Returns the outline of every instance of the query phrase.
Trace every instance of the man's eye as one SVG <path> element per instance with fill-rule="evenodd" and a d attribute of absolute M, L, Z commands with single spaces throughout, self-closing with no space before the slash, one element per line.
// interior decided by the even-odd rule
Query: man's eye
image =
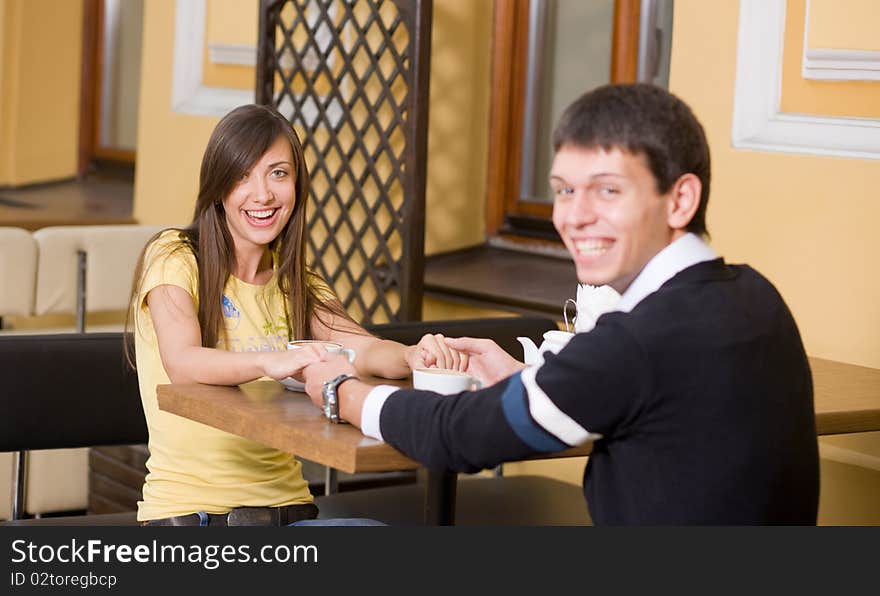
<path fill-rule="evenodd" d="M 594 190 L 599 197 L 608 199 L 615 198 L 620 194 L 620 189 L 616 187 L 612 186 L 607 186 L 603 185 L 598 187 Z"/>
<path fill-rule="evenodd" d="M 559 187 L 554 189 L 554 195 L 561 196 L 570 195 L 574 193 L 574 189 L 571 187 Z"/>

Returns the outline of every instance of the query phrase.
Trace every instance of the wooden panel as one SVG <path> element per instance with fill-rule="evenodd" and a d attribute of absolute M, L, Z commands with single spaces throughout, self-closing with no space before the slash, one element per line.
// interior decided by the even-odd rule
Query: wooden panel
<path fill-rule="evenodd" d="M 528 39 L 529 0 L 495 0 L 494 5 L 492 64 L 491 76 L 487 181 L 487 232 L 490 236 L 496 234 L 503 224 L 506 213 L 518 200 L 521 160 Z"/>
<path fill-rule="evenodd" d="M 145 464 L 149 454 L 146 445 L 131 445 L 127 446 L 110 446 L 91 448 L 89 452 L 89 483 L 88 512 L 92 514 L 112 513 L 137 510 L 137 501 L 142 500 L 142 490 L 147 469 Z"/>
<path fill-rule="evenodd" d="M 614 27 L 612 37 L 611 82 L 616 83 L 628 83 L 637 81 L 638 65 L 638 51 L 640 11 L 640 0 L 617 0 L 615 4 L 614 19 Z"/>

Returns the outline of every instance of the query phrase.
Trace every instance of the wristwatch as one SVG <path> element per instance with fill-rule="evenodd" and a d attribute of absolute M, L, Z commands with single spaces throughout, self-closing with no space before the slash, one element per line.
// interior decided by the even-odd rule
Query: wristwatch
<path fill-rule="evenodd" d="M 346 423 L 340 418 L 339 413 L 338 386 L 350 379 L 359 379 L 355 375 L 347 374 L 342 374 L 334 378 L 323 383 L 322 389 L 323 405 L 323 413 L 332 423 Z"/>

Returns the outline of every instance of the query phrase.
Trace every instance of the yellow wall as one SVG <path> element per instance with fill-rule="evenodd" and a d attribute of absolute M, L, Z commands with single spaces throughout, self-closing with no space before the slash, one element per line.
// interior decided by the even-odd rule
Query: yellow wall
<path fill-rule="evenodd" d="M 141 223 L 152 224 L 189 223 L 198 187 L 198 174 L 201 155 L 211 131 L 217 119 L 178 114 L 171 111 L 171 91 L 174 39 L 174 0 L 145 2 L 141 76 L 141 95 L 139 104 L 138 157 L 135 179 L 134 218 Z"/>
<path fill-rule="evenodd" d="M 712 150 L 713 180 L 707 219 L 715 247 L 731 262 L 747 262 L 763 272 L 777 287 L 793 311 L 810 355 L 880 368 L 880 279 L 876 274 L 875 258 L 880 252 L 880 236 L 875 229 L 880 213 L 876 190 L 880 185 L 879 161 L 733 149 L 731 139 L 739 3 L 678 0 L 675 12 L 670 89 L 689 103 L 704 124 Z M 872 482 L 838 484 L 835 479 L 851 478 L 854 469 L 872 479 L 877 471 L 849 466 L 847 474 L 839 473 L 842 468 L 823 458 L 823 484 L 820 517 L 823 523 L 847 523 L 846 507 L 864 501 L 860 488 Z M 822 444 L 866 455 L 873 462 L 880 448 L 880 432 L 823 438 Z M 865 512 L 861 517 L 864 523 L 876 520 L 879 504 L 874 497 L 873 513 Z M 713 23 L 713 35 L 706 35 L 705 23 Z"/>
<path fill-rule="evenodd" d="M 207 45 L 217 43 L 255 46 L 257 37 L 259 6 L 258 0 L 210 0 L 206 3 L 205 52 L 203 64 L 203 80 L 205 85 L 241 89 L 255 89 L 255 69 L 250 66 L 222 64 L 213 64 L 209 58 Z M 227 18 L 232 14 L 236 18 Z"/>
<path fill-rule="evenodd" d="M 844 4 L 839 0 L 811 0 L 809 19 L 809 47 L 814 48 L 865 50 L 880 51 L 880 38 L 877 33 L 880 29 L 880 14 L 877 10 L 877 0 L 846 0 Z"/>
<path fill-rule="evenodd" d="M 0 186 L 12 186 L 68 178 L 76 174 L 78 144 L 82 6 L 82 0 L 47 0 L 40 2 L 25 0 L 1 0 L 0 5 L 0 127 Z"/>
<path fill-rule="evenodd" d="M 492 6 L 490 0 L 446 0 L 434 4 L 434 15 L 429 116 L 429 152 L 426 199 L 427 204 L 426 249 L 429 254 L 476 244 L 483 241 L 488 112 L 488 85 Z M 188 222 L 194 205 L 201 154 L 213 127 L 220 118 L 174 114 L 170 108 L 174 26 L 174 3 L 170 0 L 146 2 L 139 128 L 138 160 L 135 189 L 135 218 L 142 223 Z M 253 3 L 215 2 L 209 3 L 209 11 L 250 11 Z M 241 41 L 225 28 L 213 27 L 217 38 L 230 43 Z M 226 23 L 237 22 L 248 28 L 253 19 L 229 13 L 222 19 Z"/>

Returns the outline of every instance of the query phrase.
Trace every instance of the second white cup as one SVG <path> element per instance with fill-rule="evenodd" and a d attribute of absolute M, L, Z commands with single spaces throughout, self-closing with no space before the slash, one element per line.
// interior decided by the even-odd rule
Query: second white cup
<path fill-rule="evenodd" d="M 446 395 L 459 393 L 465 391 L 478 389 L 483 386 L 479 380 L 466 373 L 447 369 L 433 368 L 420 368 L 413 370 L 413 385 L 415 389 L 427 390 Z"/>

